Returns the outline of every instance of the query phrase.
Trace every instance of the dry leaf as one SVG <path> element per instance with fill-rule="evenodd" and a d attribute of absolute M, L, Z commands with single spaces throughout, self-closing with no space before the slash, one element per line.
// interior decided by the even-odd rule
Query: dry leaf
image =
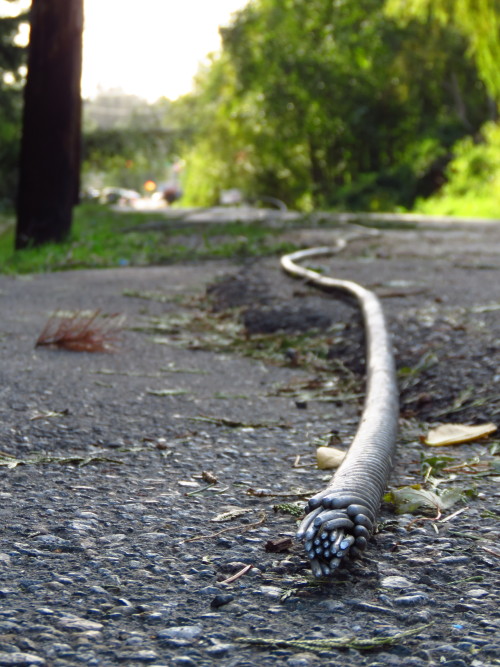
<path fill-rule="evenodd" d="M 318 468 L 322 470 L 338 468 L 345 457 L 345 451 L 331 447 L 318 447 L 316 451 L 317 463 Z"/>
<path fill-rule="evenodd" d="M 483 438 L 488 436 L 497 430 L 496 424 L 491 423 L 478 425 L 452 424 L 444 424 L 428 431 L 428 435 L 423 438 L 423 442 L 427 445 L 433 447 L 450 446 L 468 442 Z"/>
<path fill-rule="evenodd" d="M 45 411 L 35 411 L 30 418 L 30 422 L 31 421 L 42 419 L 46 419 L 65 416 L 69 414 L 69 409 L 65 409 L 61 411 L 53 411 L 49 410 Z"/>
<path fill-rule="evenodd" d="M 218 515 L 210 520 L 213 522 L 223 522 L 232 520 L 238 517 L 253 511 L 252 509 L 233 509 Z"/>
<path fill-rule="evenodd" d="M 180 389 L 154 389 L 146 389 L 146 393 L 151 395 L 163 397 L 183 395 L 190 393 L 186 390 Z"/>
<path fill-rule="evenodd" d="M 118 341 L 118 334 L 124 322 L 124 316 L 118 313 L 104 316 L 99 309 L 94 311 L 77 311 L 73 313 L 58 312 L 53 314 L 46 324 L 36 342 L 35 347 L 43 346 L 63 349 L 80 352 L 112 352 L 117 350 L 116 345 Z"/>

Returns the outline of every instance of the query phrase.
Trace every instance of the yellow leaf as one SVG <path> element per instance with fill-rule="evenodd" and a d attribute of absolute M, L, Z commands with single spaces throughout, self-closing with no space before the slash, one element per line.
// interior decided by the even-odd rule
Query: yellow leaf
<path fill-rule="evenodd" d="M 434 447 L 446 446 L 450 446 L 472 441 L 488 436 L 497 430 L 497 426 L 493 422 L 479 425 L 451 424 L 444 424 L 435 428 L 430 430 L 423 440 L 426 445 Z"/>
<path fill-rule="evenodd" d="M 345 456 L 345 451 L 330 447 L 318 447 L 316 451 L 317 461 L 318 468 L 323 470 L 326 469 L 331 469 L 338 468 L 342 462 Z"/>

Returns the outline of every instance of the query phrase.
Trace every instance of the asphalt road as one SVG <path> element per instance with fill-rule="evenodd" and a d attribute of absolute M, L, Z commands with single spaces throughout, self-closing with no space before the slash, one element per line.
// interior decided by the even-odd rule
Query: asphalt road
<path fill-rule="evenodd" d="M 464 488 L 470 496 L 436 516 L 397 515 L 389 504 L 382 507 L 379 531 L 363 558 L 328 581 L 313 581 L 300 545 L 293 542 L 296 520 L 275 505 L 301 501 L 324 484 L 327 473 L 314 467 L 316 445 L 332 437 L 345 448 L 356 427 L 360 405 L 362 338 L 354 311 L 280 274 L 276 257 L 243 265 L 226 262 L 147 268 L 128 268 L 0 278 L 0 393 L 0 665 L 272 665 L 379 665 L 477 667 L 498 663 L 498 438 L 445 449 L 453 472 L 441 473 L 441 487 Z M 322 267 L 329 273 L 361 282 L 382 295 L 401 372 L 402 411 L 400 447 L 390 487 L 424 483 L 421 459 L 433 455 L 418 440 L 428 426 L 441 422 L 499 422 L 500 226 L 478 224 L 389 231 L 374 236 L 358 233 L 344 254 Z M 33 346 L 52 312 L 96 311 L 127 315 L 115 353 L 94 353 Z M 326 329 L 291 351 L 277 332 L 258 338 L 258 327 L 286 320 L 292 329 L 316 313 Z M 325 245 L 344 230 L 302 229 L 289 234 L 305 245 Z M 216 280 L 222 286 L 209 298 L 205 287 Z M 283 540 L 283 551 L 273 552 L 267 543 Z"/>

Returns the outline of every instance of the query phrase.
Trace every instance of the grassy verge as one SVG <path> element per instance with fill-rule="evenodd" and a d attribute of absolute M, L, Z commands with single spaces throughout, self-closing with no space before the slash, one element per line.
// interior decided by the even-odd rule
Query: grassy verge
<path fill-rule="evenodd" d="M 217 258 L 230 258 L 260 256 L 283 253 L 295 248 L 280 238 L 280 230 L 260 222 L 247 223 L 240 221 L 218 224 L 184 225 L 167 221 L 164 216 L 154 213 L 116 212 L 107 207 L 85 204 L 76 208 L 70 237 L 63 244 L 49 244 L 36 248 L 14 251 L 14 221 L 4 220 L 0 226 L 0 272 L 13 274 L 20 273 L 32 273 L 91 268 L 103 268 L 125 266 L 143 266 L 158 265 L 180 261 L 190 261 Z"/>

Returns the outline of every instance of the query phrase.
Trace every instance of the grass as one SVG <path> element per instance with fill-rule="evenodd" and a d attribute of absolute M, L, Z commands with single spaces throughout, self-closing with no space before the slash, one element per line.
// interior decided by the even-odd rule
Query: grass
<path fill-rule="evenodd" d="M 294 228 L 314 227 L 321 228 L 338 228 L 339 223 L 334 214 L 305 215 L 293 222 L 235 221 L 215 223 L 182 223 L 182 208 L 178 220 L 153 212 L 116 212 L 108 206 L 86 203 L 75 208 L 71 233 L 66 241 L 59 244 L 51 243 L 14 252 L 15 222 L 13 217 L 0 216 L 0 273 L 23 274 L 82 269 L 128 266 L 149 266 L 212 259 L 233 259 L 285 254 L 299 248 L 286 240 L 286 233 Z M 378 228 L 414 228 L 415 224 L 404 221 L 363 220 L 361 213 L 357 224 Z"/>
<path fill-rule="evenodd" d="M 204 223 L 196 225 L 168 222 L 165 217 L 154 213 L 116 212 L 108 207 L 92 204 L 82 204 L 75 209 L 71 233 L 66 242 L 59 244 L 47 244 L 39 247 L 14 251 L 14 220 L 5 219 L 0 221 L 0 272 L 12 274 L 38 273 L 79 269 L 159 265 L 183 261 L 260 256 L 285 253 L 296 248 L 280 238 L 279 229 L 259 222 L 247 223 L 239 221 L 215 224 Z"/>

